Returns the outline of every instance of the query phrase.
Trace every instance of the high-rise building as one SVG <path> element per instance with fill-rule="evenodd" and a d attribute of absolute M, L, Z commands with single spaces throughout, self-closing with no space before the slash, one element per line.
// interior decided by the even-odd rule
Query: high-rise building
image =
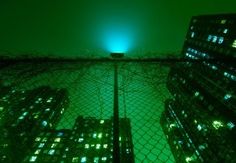
<path fill-rule="evenodd" d="M 1 124 L 0 128 L 3 134 L 0 140 L 0 146 L 4 149 L 0 151 L 1 160 L 2 162 L 8 161 L 12 162 L 21 161 L 30 149 L 33 141 L 35 137 L 43 131 L 50 129 L 55 128 L 56 125 L 68 103 L 68 96 L 66 90 L 61 89 L 59 90 L 52 89 L 49 87 L 41 87 L 31 90 L 19 90 L 11 88 L 2 88 L 6 94 L 2 94 L 1 101 L 1 117 L 0 115 Z"/>
<path fill-rule="evenodd" d="M 208 16 L 197 16 L 192 18 L 182 53 L 186 59 L 193 59 L 176 65 L 170 71 L 168 79 L 167 86 L 174 98 L 166 101 L 165 110 L 161 119 L 161 123 L 168 139 L 171 148 L 177 162 L 236 162 L 236 148 L 234 138 L 236 134 L 235 126 L 236 122 L 236 69 L 235 61 L 236 55 L 236 15 L 212 15 Z"/>
<path fill-rule="evenodd" d="M 35 139 L 33 144 L 33 148 L 23 161 L 25 162 L 77 162 L 92 162 L 96 163 L 103 162 L 113 162 L 113 123 L 112 119 L 83 118 L 81 115 L 76 120 L 76 121 L 72 130 L 54 130 L 42 132 Z M 120 134 L 119 138 L 120 150 L 120 158 L 122 162 L 127 162 L 131 163 L 134 162 L 133 146 L 132 141 L 130 123 L 129 119 L 125 118 L 120 118 Z"/>

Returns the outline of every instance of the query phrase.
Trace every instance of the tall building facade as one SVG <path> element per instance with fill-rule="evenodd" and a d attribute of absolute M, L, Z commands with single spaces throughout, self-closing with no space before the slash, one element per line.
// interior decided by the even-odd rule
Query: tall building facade
<path fill-rule="evenodd" d="M 66 89 L 53 89 L 47 85 L 30 90 L 19 90 L 12 87 L 4 87 L 0 88 L 0 130 L 2 134 L 0 138 L 0 162 L 7 162 L 11 163 L 20 162 L 56 162 L 113 162 L 113 118 L 107 119 L 99 119 L 88 117 L 78 116 L 72 129 L 66 129 L 56 130 L 56 127 L 60 119 L 64 112 L 68 107 L 69 103 L 68 93 Z M 120 130 L 119 138 L 120 156 L 121 161 L 130 163 L 134 162 L 134 158 L 130 120 L 127 118 L 120 118 L 119 128 Z"/>
<path fill-rule="evenodd" d="M 191 59 L 178 64 L 172 67 L 168 77 L 167 86 L 174 98 L 165 101 L 165 110 L 161 118 L 161 123 L 173 153 L 177 162 L 236 162 L 236 144 L 235 140 L 236 132 L 235 126 L 236 122 L 236 62 L 234 62 L 236 58 L 236 15 L 221 15 L 197 16 L 192 18 L 183 49 L 182 53 L 185 59 Z"/>

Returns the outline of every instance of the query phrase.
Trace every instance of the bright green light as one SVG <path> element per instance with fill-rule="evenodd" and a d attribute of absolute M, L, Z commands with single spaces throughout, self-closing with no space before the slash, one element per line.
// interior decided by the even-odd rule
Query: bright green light
<path fill-rule="evenodd" d="M 85 148 L 88 149 L 89 148 L 89 144 L 85 144 Z"/>
<path fill-rule="evenodd" d="M 100 124 L 103 124 L 104 122 L 104 120 L 100 120 Z"/>
<path fill-rule="evenodd" d="M 214 128 L 218 130 L 220 127 L 224 127 L 223 126 L 222 122 L 218 121 L 213 121 L 212 125 L 213 125 Z"/>
<path fill-rule="evenodd" d="M 186 157 L 185 161 L 188 162 L 192 161 L 191 157 Z"/>
<path fill-rule="evenodd" d="M 170 126 L 168 127 L 172 128 L 176 126 L 176 124 L 170 124 Z"/>
<path fill-rule="evenodd" d="M 37 156 L 32 156 L 29 161 L 31 162 L 35 162 L 37 158 Z"/>
<path fill-rule="evenodd" d="M 102 133 L 99 133 L 98 136 L 99 139 L 103 138 L 102 137 Z"/>
<path fill-rule="evenodd" d="M 100 149 L 101 145 L 100 144 L 96 144 L 96 149 Z"/>

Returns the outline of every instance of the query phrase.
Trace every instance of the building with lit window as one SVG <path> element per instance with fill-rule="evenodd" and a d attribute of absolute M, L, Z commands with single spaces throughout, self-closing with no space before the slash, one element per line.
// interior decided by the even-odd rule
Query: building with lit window
<path fill-rule="evenodd" d="M 35 138 L 33 145 L 33 149 L 29 155 L 25 158 L 24 162 L 92 162 L 96 163 L 101 162 L 113 162 L 113 140 L 112 123 L 112 119 L 106 119 L 84 118 L 80 115 L 76 120 L 76 121 L 72 130 L 56 130 L 43 132 Z M 120 136 L 119 138 L 121 153 L 120 155 L 122 162 L 134 162 L 133 147 L 131 133 L 130 123 L 128 119 L 124 118 L 120 120 Z"/>
<path fill-rule="evenodd" d="M 0 144 L 4 150 L 1 151 L 1 157 L 3 161 L 10 159 L 14 162 L 18 160 L 22 160 L 27 153 L 27 151 L 31 148 L 34 138 L 43 131 L 55 127 L 60 117 L 64 110 L 67 106 L 68 102 L 68 98 L 65 90 L 55 90 L 48 87 L 40 87 L 33 90 L 16 90 L 12 88 L 3 88 L 6 90 L 6 94 L 2 94 L 1 107 L 1 131 L 3 131 L 3 137 L 1 137 Z M 14 155 L 14 157 L 11 156 Z"/>
<path fill-rule="evenodd" d="M 66 154 L 65 152 L 69 150 L 68 145 L 70 140 L 71 132 L 70 130 L 52 130 L 50 131 L 42 132 L 34 139 L 33 146 L 28 155 L 25 159 L 24 162 L 59 162 L 63 160 L 63 158 L 66 158 Z"/>
<path fill-rule="evenodd" d="M 161 119 L 161 123 L 173 153 L 177 162 L 236 162 L 236 145 L 234 139 L 236 135 L 235 123 L 236 113 L 236 67 L 232 60 L 236 58 L 236 48 L 235 44 L 236 36 L 235 30 L 236 26 L 236 15 L 219 15 L 217 16 L 201 16 L 193 17 L 191 21 L 190 26 L 182 53 L 186 59 L 190 59 L 188 62 L 175 65 L 171 70 L 168 77 L 167 86 L 174 98 L 166 101 L 165 110 Z"/>

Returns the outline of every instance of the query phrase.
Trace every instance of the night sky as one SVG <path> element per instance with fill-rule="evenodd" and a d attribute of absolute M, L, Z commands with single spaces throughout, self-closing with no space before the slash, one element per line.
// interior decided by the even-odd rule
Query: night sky
<path fill-rule="evenodd" d="M 89 56 L 92 54 L 99 56 L 105 56 L 111 52 L 125 52 L 131 56 L 137 53 L 153 53 L 162 54 L 172 52 L 179 52 L 183 45 L 184 40 L 191 17 L 195 15 L 229 13 L 236 13 L 236 0 L 184 0 L 180 1 L 174 0 L 137 0 L 133 1 L 121 0 L 102 0 L 98 1 L 92 0 L 19 0 L 4 0 L 0 2 L 0 54 L 17 56 L 25 54 L 37 56 L 63 56 L 67 57 L 76 56 Z"/>

